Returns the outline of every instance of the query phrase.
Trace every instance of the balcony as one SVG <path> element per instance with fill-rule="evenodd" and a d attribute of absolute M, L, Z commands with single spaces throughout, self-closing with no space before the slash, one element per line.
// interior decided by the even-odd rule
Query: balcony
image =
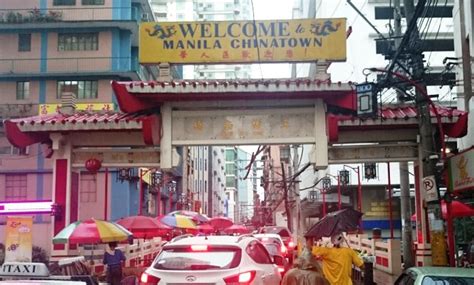
<path fill-rule="evenodd" d="M 142 21 L 142 15 L 133 12 L 134 9 L 130 7 L 87 7 L 67 8 L 57 7 L 59 8 L 39 9 L 0 9 L 0 30 L 11 30 L 26 29 L 31 30 L 49 28 L 90 28 L 90 23 L 95 21 L 94 27 L 115 27 L 128 30 L 137 31 L 137 21 Z"/>
<path fill-rule="evenodd" d="M 129 57 L 84 57 L 82 58 L 52 58 L 42 59 L 38 58 L 28 59 L 0 59 L 0 78 L 4 77 L 13 78 L 28 76 L 29 77 L 44 77 L 49 75 L 60 76 L 82 75 L 86 73 L 88 75 L 107 76 L 120 74 L 123 77 L 128 77 L 133 80 L 144 80 L 147 78 L 145 70 L 136 61 Z M 130 73 L 125 75 L 122 73 Z"/>

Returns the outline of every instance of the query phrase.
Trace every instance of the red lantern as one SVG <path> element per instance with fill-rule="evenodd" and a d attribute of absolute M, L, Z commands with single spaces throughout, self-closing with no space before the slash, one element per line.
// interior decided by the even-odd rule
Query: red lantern
<path fill-rule="evenodd" d="M 101 161 L 95 158 L 90 158 L 92 159 L 88 159 L 85 163 L 85 166 L 88 171 L 92 173 L 97 173 L 97 172 L 101 167 Z"/>

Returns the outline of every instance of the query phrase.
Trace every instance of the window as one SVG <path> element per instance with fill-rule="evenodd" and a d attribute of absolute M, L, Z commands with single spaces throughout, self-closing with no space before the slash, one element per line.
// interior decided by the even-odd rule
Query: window
<path fill-rule="evenodd" d="M 58 34 L 58 51 L 83 51 L 98 50 L 98 33 L 85 33 L 71 34 Z"/>
<path fill-rule="evenodd" d="M 11 155 L 17 155 L 21 156 L 22 155 L 24 156 L 29 154 L 29 147 L 25 147 L 21 148 L 13 147 L 12 145 L 11 150 Z"/>
<path fill-rule="evenodd" d="M 27 200 L 27 174 L 5 174 L 5 201 L 22 201 Z"/>
<path fill-rule="evenodd" d="M 82 5 L 104 5 L 104 0 L 82 0 Z"/>
<path fill-rule="evenodd" d="M 75 5 L 76 4 L 76 0 L 53 0 L 53 5 L 56 6 Z"/>
<path fill-rule="evenodd" d="M 19 34 L 18 37 L 18 51 L 23 52 L 27 52 L 31 51 L 31 34 Z"/>
<path fill-rule="evenodd" d="M 63 93 L 65 86 L 70 86 L 77 99 L 91 99 L 98 98 L 98 81 L 57 81 L 57 98 L 61 98 L 61 94 Z"/>
<path fill-rule="evenodd" d="M 19 100 L 23 100 L 29 98 L 30 90 L 30 82 L 28 81 L 19 81 L 18 83 L 17 81 L 16 92 L 16 99 Z"/>
<path fill-rule="evenodd" d="M 246 252 L 249 256 L 251 258 L 257 263 L 262 264 L 272 264 L 272 260 L 268 253 L 268 252 L 264 247 L 263 245 L 256 241 L 252 241 L 246 248 Z"/>
<path fill-rule="evenodd" d="M 80 201 L 86 203 L 95 203 L 97 200 L 97 190 L 96 175 L 94 174 L 81 174 L 80 196 Z"/>

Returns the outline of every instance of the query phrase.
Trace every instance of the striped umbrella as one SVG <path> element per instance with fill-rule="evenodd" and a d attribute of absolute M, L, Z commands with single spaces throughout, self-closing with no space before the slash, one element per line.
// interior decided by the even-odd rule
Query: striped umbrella
<path fill-rule="evenodd" d="M 204 215 L 194 211 L 182 210 L 177 210 L 179 211 L 174 211 L 168 214 L 169 215 L 181 215 L 189 217 L 193 220 L 200 223 L 205 223 L 209 221 L 209 218 Z"/>
<path fill-rule="evenodd" d="M 166 216 L 159 217 L 160 221 L 165 224 L 172 227 L 176 228 L 187 229 L 196 229 L 196 225 L 192 220 L 191 218 L 186 216 L 180 215 L 164 215 Z"/>
<path fill-rule="evenodd" d="M 87 219 L 89 220 L 75 222 L 69 225 L 57 234 L 53 239 L 53 244 L 63 244 L 67 243 L 74 244 L 90 244 L 114 242 L 118 242 L 127 240 L 132 237 L 132 233 L 127 230 L 123 227 L 113 222 L 94 219 Z"/>

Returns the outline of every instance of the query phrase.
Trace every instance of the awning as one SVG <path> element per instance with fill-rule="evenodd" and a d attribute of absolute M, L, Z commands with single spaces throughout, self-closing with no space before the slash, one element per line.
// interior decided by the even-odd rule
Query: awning
<path fill-rule="evenodd" d="M 474 216 L 474 208 L 469 205 L 459 201 L 452 201 L 452 206 L 451 204 L 452 213 L 451 211 L 452 218 L 469 217 Z M 444 219 L 446 218 L 447 214 L 447 207 L 445 201 L 441 201 L 442 210 L 442 214 Z M 416 214 L 411 215 L 411 221 L 416 221 Z"/>
<path fill-rule="evenodd" d="M 56 132 L 81 131 L 131 131 L 136 130 L 142 132 L 145 144 L 150 145 L 159 145 L 160 136 L 158 132 L 161 128 L 161 118 L 155 114 L 139 114 L 133 113 L 127 114 L 112 112 L 103 113 L 77 112 L 70 115 L 60 113 L 5 120 L 4 123 L 6 136 L 10 143 L 17 147 L 25 147 L 37 143 L 44 143 L 49 141 L 49 133 Z"/>

